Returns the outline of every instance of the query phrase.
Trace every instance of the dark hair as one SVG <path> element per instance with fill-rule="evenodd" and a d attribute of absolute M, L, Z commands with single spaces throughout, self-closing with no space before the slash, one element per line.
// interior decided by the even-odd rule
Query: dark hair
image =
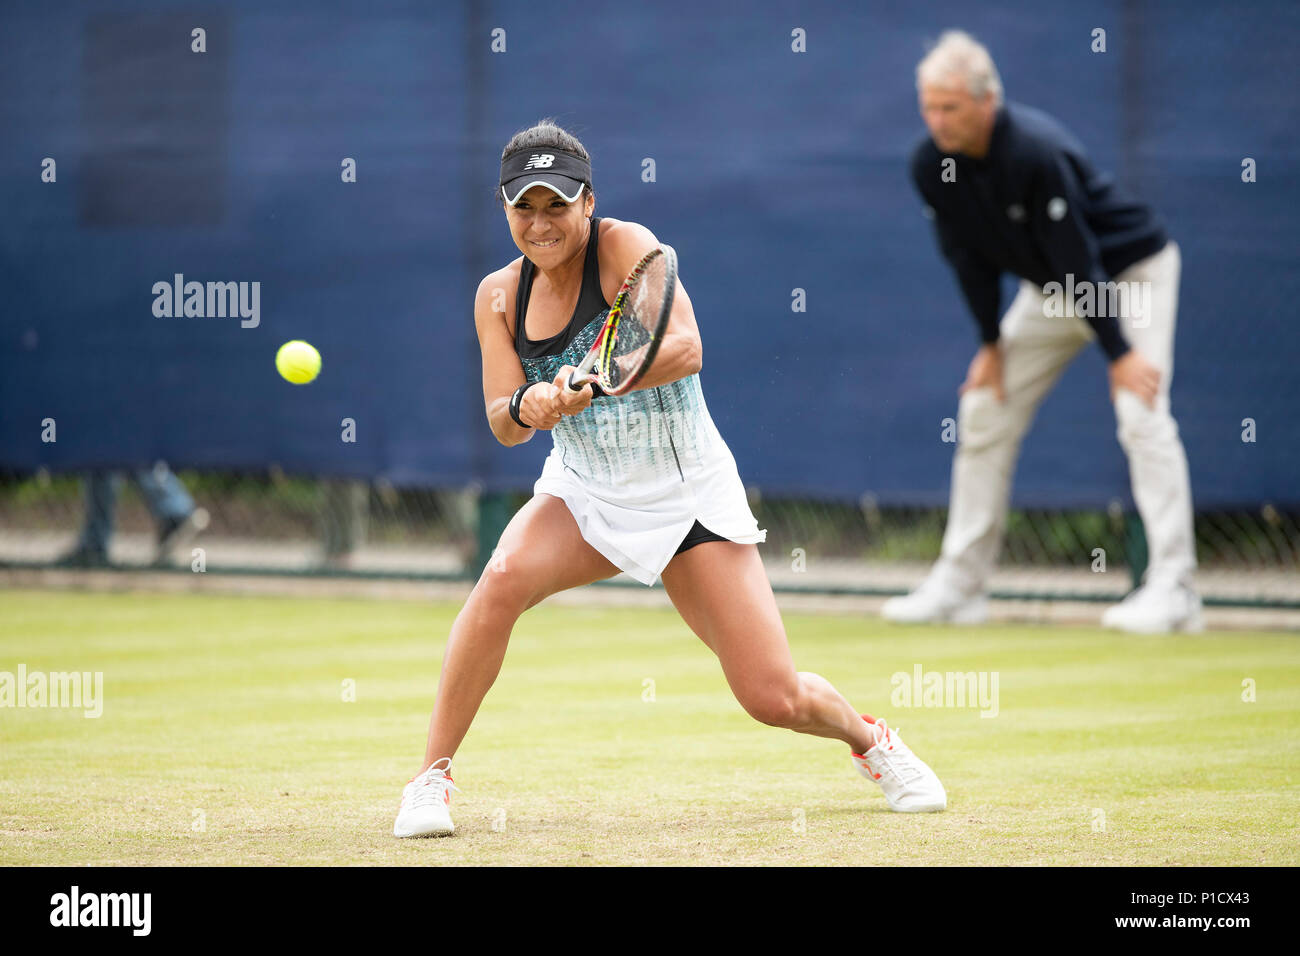
<path fill-rule="evenodd" d="M 503 149 L 501 157 L 502 161 L 517 152 L 542 148 L 564 151 L 590 163 L 590 155 L 581 142 L 573 135 L 556 124 L 553 118 L 543 118 L 534 126 L 516 132 Z M 585 201 L 586 197 L 595 195 L 592 183 L 584 180 L 584 190 L 580 201 Z M 502 203 L 501 189 L 497 187 L 494 193 L 497 204 Z"/>

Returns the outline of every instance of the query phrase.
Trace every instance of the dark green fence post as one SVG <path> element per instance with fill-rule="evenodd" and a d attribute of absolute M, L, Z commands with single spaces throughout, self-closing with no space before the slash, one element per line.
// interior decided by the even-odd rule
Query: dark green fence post
<path fill-rule="evenodd" d="M 504 493 L 486 492 L 479 496 L 477 506 L 477 546 L 473 564 L 470 570 L 475 581 L 480 576 L 490 560 L 501 535 L 511 518 L 510 496 Z"/>
<path fill-rule="evenodd" d="M 1133 588 L 1139 587 L 1148 562 L 1148 551 L 1143 522 L 1137 513 L 1130 512 L 1125 514 L 1124 532 L 1125 551 Z"/>

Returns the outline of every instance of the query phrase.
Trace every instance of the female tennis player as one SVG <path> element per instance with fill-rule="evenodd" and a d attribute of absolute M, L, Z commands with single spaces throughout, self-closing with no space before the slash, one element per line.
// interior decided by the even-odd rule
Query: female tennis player
<path fill-rule="evenodd" d="M 719 658 L 726 680 L 743 708 L 761 723 L 845 742 L 859 771 L 882 787 L 890 809 L 910 812 L 943 810 L 947 796 L 938 778 L 883 721 L 857 712 L 823 677 L 796 671 L 773 593 L 755 544 L 766 538 L 752 514 L 733 458 L 711 419 L 700 386 L 701 343 L 690 300 L 678 279 L 665 333 L 650 367 L 627 394 L 597 396 L 588 378 L 579 391 L 568 387 L 569 377 L 594 342 L 627 275 L 659 240 L 638 223 L 592 216 L 595 203 L 589 154 L 578 140 L 548 120 L 513 136 L 501 155 L 500 196 L 510 233 L 522 256 L 481 280 L 473 309 L 482 353 L 482 381 L 488 421 L 495 438 L 508 447 L 530 440 L 538 430 L 550 431 L 554 442 L 530 501 L 510 520 L 494 554 L 450 630 L 422 768 L 404 789 L 393 835 L 414 837 L 450 834 L 451 761 L 501 667 L 513 626 L 523 612 L 552 594 L 625 572 L 649 586 L 658 576 L 685 622 Z"/>

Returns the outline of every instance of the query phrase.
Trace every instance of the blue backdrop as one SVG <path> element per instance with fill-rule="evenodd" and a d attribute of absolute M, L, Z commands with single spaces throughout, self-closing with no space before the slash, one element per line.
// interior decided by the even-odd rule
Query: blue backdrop
<path fill-rule="evenodd" d="M 471 302 L 480 277 L 518 255 L 493 194 L 501 146 L 514 131 L 550 115 L 581 137 L 593 155 L 598 214 L 640 221 L 677 248 L 704 339 L 704 393 L 747 481 L 764 491 L 945 504 L 953 445 L 941 442 L 941 420 L 956 413 L 956 389 L 976 345 L 976 332 L 907 179 L 906 157 L 921 131 L 912 71 L 927 42 L 948 26 L 968 28 L 992 48 L 1009 98 L 1045 109 L 1078 133 L 1098 164 L 1159 210 L 1182 249 L 1184 267 L 1173 402 L 1188 451 L 1197 507 L 1300 503 L 1300 412 L 1296 382 L 1300 165 L 1295 128 L 1300 7 L 1289 0 L 1248 4 L 1040 2 L 979 9 L 946 0 L 917 9 L 890 3 L 663 4 L 614 12 L 589 3 L 293 3 L 268 0 L 196 7 L 153 2 L 7 4 L 0 44 L 0 282 L 0 468 L 62 470 L 167 460 L 175 467 L 260 468 L 420 483 L 529 487 L 550 444 L 545 435 L 515 450 L 497 447 L 484 420 Z M 1020 505 L 1096 506 L 1129 493 L 1099 350 L 1079 359 L 1044 406 L 1026 445 L 1015 488 Z M 237 318 L 156 318 L 152 286 L 179 273 L 188 280 L 260 282 L 260 325 L 245 329 Z M 292 337 L 313 341 L 325 356 L 321 379 L 305 389 L 286 385 L 272 368 L 277 345 Z M 207 30 L 207 53 L 190 52 L 192 27 Z M 1258 183 L 1241 182 L 1242 158 L 1258 162 Z M 341 182 L 342 158 L 356 158 L 358 182 Z M 340 441 L 341 419 L 356 420 L 356 443 Z M 1106 53 L 1090 51 L 1093 28 L 1107 30 Z M 791 312 L 792 289 L 806 290 L 807 312 Z M 57 182 L 41 182 L 44 158 L 57 161 Z M 1257 442 L 1242 442 L 1242 419 L 1256 420 Z M 793 29 L 806 31 L 807 53 L 791 51 Z M 656 182 L 641 181 L 645 157 L 656 160 Z M 56 422 L 57 442 L 41 441 L 44 419 Z M 504 30 L 505 52 L 492 52 L 494 30 Z"/>

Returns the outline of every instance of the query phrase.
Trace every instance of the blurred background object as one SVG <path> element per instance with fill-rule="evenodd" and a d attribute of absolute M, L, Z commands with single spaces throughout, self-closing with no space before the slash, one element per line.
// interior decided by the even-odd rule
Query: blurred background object
<path fill-rule="evenodd" d="M 108 11 L 91 2 L 10 4 L 0 45 L 0 198 L 6 211 L 0 229 L 0 562 L 50 567 L 103 522 L 78 489 L 79 473 L 136 472 L 166 460 L 211 520 L 201 540 L 207 569 L 466 578 L 481 569 L 503 523 L 530 491 L 550 441 L 499 448 L 484 420 L 471 302 L 480 277 L 518 255 L 493 196 L 501 148 L 509 135 L 547 115 L 572 128 L 592 152 L 598 214 L 639 221 L 676 247 L 705 341 L 705 396 L 770 533 L 762 550 L 777 588 L 897 594 L 916 581 L 939 550 L 953 446 L 941 438 L 976 337 L 907 179 L 906 156 L 921 134 L 912 73 L 927 44 L 949 25 L 971 30 L 996 57 L 1009 99 L 1045 109 L 1077 132 L 1095 161 L 1161 214 L 1185 262 L 1172 399 L 1191 464 L 1202 590 L 1208 601 L 1300 606 L 1300 391 L 1296 384 L 1300 163 L 1294 119 L 1300 6 L 1269 0 L 1242 9 L 1217 3 L 968 5 L 946 0 L 920 8 L 816 2 L 761 13 L 705 4 L 600 11 L 576 2 L 347 5 L 237 2 L 185 11 L 129 0 Z M 996 594 L 1118 596 L 1143 564 L 1142 540 L 1107 405 L 1102 359 L 1090 349 L 1046 402 L 1024 448 Z M 155 561 L 160 506 L 131 493 L 120 502 L 113 562 L 127 568 Z M 297 389 L 275 375 L 275 348 L 289 338 L 309 339 L 325 356 L 321 378 Z M 168 287 L 202 282 L 201 315 L 158 315 Z"/>
<path fill-rule="evenodd" d="M 208 525 L 207 509 L 196 508 L 184 485 L 170 470 L 165 462 L 157 462 L 152 468 L 135 470 L 130 475 L 155 524 L 156 549 L 153 562 L 155 566 L 167 565 L 174 551 L 182 547 Z M 83 481 L 84 513 L 81 532 L 75 547 L 57 560 L 55 566 L 88 568 L 108 566 L 110 544 L 114 529 L 116 508 L 123 477 L 118 472 L 96 471 L 86 475 Z"/>

